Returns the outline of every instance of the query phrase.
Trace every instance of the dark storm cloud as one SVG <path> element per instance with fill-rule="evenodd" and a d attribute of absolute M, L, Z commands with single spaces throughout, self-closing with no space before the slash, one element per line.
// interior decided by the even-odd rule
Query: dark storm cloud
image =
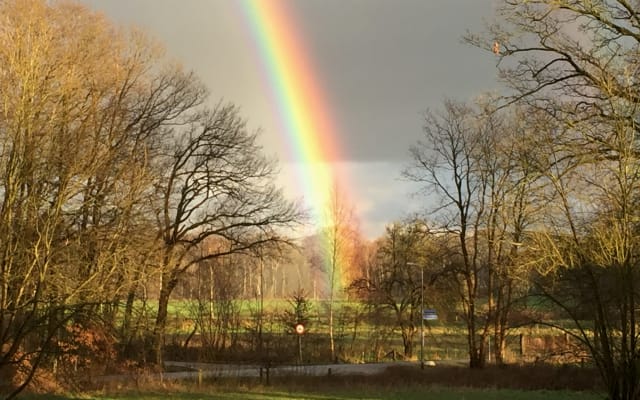
<path fill-rule="evenodd" d="M 342 1 L 310 0 L 295 2 L 295 11 L 313 60 L 331 103 L 331 107 L 341 128 L 341 139 L 350 160 L 362 161 L 406 159 L 408 147 L 416 141 L 421 132 L 422 112 L 428 107 L 437 107 L 445 96 L 466 99 L 485 90 L 490 90 L 495 84 L 495 59 L 460 42 L 467 29 L 478 32 L 482 27 L 482 19 L 492 14 L 491 0 L 428 0 L 412 1 L 360 0 Z"/>
<path fill-rule="evenodd" d="M 343 157 L 348 161 L 385 161 L 406 159 L 409 146 L 417 141 L 421 131 L 422 113 L 426 108 L 437 107 L 445 96 L 464 100 L 494 87 L 495 63 L 491 56 L 461 43 L 461 38 L 467 29 L 476 31 L 481 29 L 483 18 L 492 15 L 492 0 L 290 0 L 288 6 L 298 25 L 319 80 L 327 95 L 330 111 L 338 125 Z M 266 135 L 277 135 L 275 119 L 268 104 L 254 49 L 249 45 L 246 21 L 241 20 L 238 3 L 233 0 L 185 1 L 153 0 L 119 0 L 109 1 L 83 0 L 92 8 L 102 10 L 117 23 L 141 25 L 166 45 L 170 54 L 195 70 L 211 90 L 214 98 L 222 97 L 241 105 L 252 122 L 264 127 Z"/>
<path fill-rule="evenodd" d="M 357 214 L 361 217 L 364 234 L 371 238 L 383 233 L 383 225 L 424 208 L 424 199 L 418 200 L 409 194 L 420 189 L 399 180 L 400 172 L 409 159 L 408 148 L 420 138 L 425 108 L 438 108 L 445 96 L 465 100 L 495 87 L 495 60 L 491 55 L 462 44 L 461 38 L 467 30 L 480 31 L 483 18 L 492 16 L 492 0 L 284 0 L 294 16 L 318 79 L 326 94 L 329 108 L 339 132 L 343 162 L 349 165 L 348 171 Z M 235 0 L 81 0 L 93 9 L 104 12 L 114 23 L 140 26 L 166 46 L 168 54 L 196 73 L 210 90 L 213 104 L 222 98 L 239 105 L 252 128 L 263 127 L 262 141 L 268 154 L 277 156 L 286 171 L 297 158 L 287 149 L 264 77 L 264 70 L 239 9 L 241 3 Z M 282 184 L 293 198 L 300 198 L 300 186 L 294 175 L 282 173 Z"/>

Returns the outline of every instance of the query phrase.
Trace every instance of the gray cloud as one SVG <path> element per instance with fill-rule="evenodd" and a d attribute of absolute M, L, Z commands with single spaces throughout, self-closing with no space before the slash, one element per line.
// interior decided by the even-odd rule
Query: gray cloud
<path fill-rule="evenodd" d="M 289 5 L 301 32 L 321 84 L 327 94 L 329 105 L 337 125 L 344 155 L 348 160 L 365 161 L 401 160 L 406 158 L 408 147 L 415 142 L 420 134 L 422 121 L 421 114 L 427 107 L 437 107 L 444 96 L 464 99 L 494 86 L 495 67 L 493 58 L 461 43 L 461 37 L 467 29 L 480 30 L 483 18 L 492 14 L 491 0 L 291 0 Z M 117 23 L 141 25 L 166 44 L 170 54 L 195 70 L 211 90 L 214 100 L 221 97 L 241 105 L 254 125 L 264 127 L 266 147 L 286 160 L 289 156 L 277 142 L 281 140 L 261 75 L 261 66 L 257 64 L 255 50 L 250 46 L 246 22 L 241 20 L 238 3 L 227 0 L 200 1 L 142 0 L 113 1 L 83 0 L 91 7 L 103 11 Z"/>
<path fill-rule="evenodd" d="M 492 15 L 492 0 L 288 0 L 288 6 L 294 15 L 321 85 L 326 93 L 330 109 L 337 126 L 344 160 L 351 165 L 349 182 L 354 182 L 353 194 L 364 231 L 370 237 L 381 234 L 383 225 L 421 208 L 420 202 L 409 195 L 413 190 L 411 185 L 398 179 L 403 164 L 408 158 L 408 148 L 419 139 L 423 122 L 421 113 L 427 108 L 437 108 L 445 96 L 464 100 L 495 87 L 495 59 L 490 55 L 462 44 L 461 37 L 467 29 L 477 31 L 481 29 L 483 19 Z M 240 105 L 251 126 L 263 128 L 263 141 L 267 153 L 277 155 L 283 163 L 295 161 L 284 142 L 264 79 L 263 72 L 239 9 L 240 3 L 233 0 L 195 0 L 178 2 L 173 0 L 83 0 L 89 7 L 103 12 L 116 23 L 141 26 L 166 45 L 169 54 L 197 73 L 212 93 L 212 103 L 222 98 Z M 295 198 L 296 182 L 284 179 L 283 183 Z"/>
<path fill-rule="evenodd" d="M 408 146 L 415 142 L 420 133 L 422 121 L 421 114 L 427 107 L 437 107 L 444 96 L 464 99 L 495 85 L 495 60 L 490 56 L 461 43 L 461 38 L 467 29 L 481 30 L 482 18 L 492 14 L 491 0 L 440 0 L 398 1 L 372 0 L 330 1 L 318 0 L 295 2 L 298 18 L 301 22 L 307 42 L 313 50 L 311 54 L 324 84 L 341 130 L 341 138 L 350 159 L 366 161 L 406 159 Z"/>

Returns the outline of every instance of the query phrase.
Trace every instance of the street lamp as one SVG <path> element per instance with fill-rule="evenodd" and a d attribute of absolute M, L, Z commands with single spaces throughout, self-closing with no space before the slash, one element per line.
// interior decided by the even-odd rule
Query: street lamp
<path fill-rule="evenodd" d="M 424 310 L 424 268 L 425 267 L 421 266 L 421 313 L 420 317 L 421 323 L 421 349 L 420 353 L 421 369 L 424 369 L 424 314 L 423 316 Z"/>

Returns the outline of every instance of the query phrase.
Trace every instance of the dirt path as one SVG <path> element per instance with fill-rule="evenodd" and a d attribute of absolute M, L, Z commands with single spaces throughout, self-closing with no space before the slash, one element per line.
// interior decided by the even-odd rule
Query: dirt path
<path fill-rule="evenodd" d="M 142 381 L 195 379 L 210 377 L 259 377 L 266 372 L 266 367 L 258 365 L 228 364 L 217 364 L 190 362 L 165 361 L 165 367 L 184 369 L 186 371 L 157 373 L 152 373 L 141 375 L 113 375 L 98 377 L 98 382 Z M 334 375 L 338 376 L 355 375 L 375 375 L 384 372 L 389 366 L 398 365 L 413 365 L 419 367 L 416 362 L 394 362 L 389 363 L 347 364 L 296 365 L 280 365 L 271 367 L 269 371 L 270 377 L 281 376 L 321 376 Z"/>
<path fill-rule="evenodd" d="M 393 365 L 399 365 L 400 363 L 372 363 L 368 364 L 332 364 L 310 365 L 281 365 L 270 367 L 270 375 L 275 376 L 304 375 L 308 376 L 337 375 L 374 375 L 385 371 L 388 366 Z M 165 362 L 165 366 L 190 369 L 197 375 L 200 371 L 208 376 L 231 376 L 256 377 L 260 376 L 260 372 L 261 366 L 253 365 L 213 364 L 181 362 Z M 416 363 L 401 363 L 405 365 L 411 365 Z M 262 367 L 263 373 L 266 368 Z"/>
<path fill-rule="evenodd" d="M 216 377 L 233 378 L 258 377 L 265 376 L 267 372 L 264 365 L 254 364 L 224 364 L 189 362 L 166 361 L 165 366 L 171 369 L 179 369 L 183 371 L 175 372 L 153 373 L 102 376 L 95 378 L 95 382 L 143 382 L 169 380 L 197 380 L 203 378 Z M 402 361 L 398 362 L 369 363 L 361 364 L 329 364 L 307 365 L 277 365 L 269 368 L 269 377 L 286 376 L 326 376 L 330 375 L 339 376 L 359 375 L 370 376 L 383 373 L 387 368 L 398 365 L 420 367 L 419 362 L 411 362 Z M 448 360 L 444 361 L 438 361 L 436 366 L 465 366 L 469 363 L 465 360 Z"/>

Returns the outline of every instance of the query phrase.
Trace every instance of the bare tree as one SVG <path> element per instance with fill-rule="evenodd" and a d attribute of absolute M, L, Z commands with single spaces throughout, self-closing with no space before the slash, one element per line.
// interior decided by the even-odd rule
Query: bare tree
<path fill-rule="evenodd" d="M 403 344 L 403 353 L 406 358 L 412 358 L 413 352 L 414 336 L 418 330 L 419 322 L 422 317 L 421 304 L 421 275 L 427 267 L 427 260 L 430 253 L 426 243 L 427 236 L 422 223 L 399 223 L 387 226 L 386 235 L 380 242 L 369 276 L 355 280 L 351 285 L 359 294 L 361 298 L 371 306 L 374 314 L 384 310 L 392 312 L 394 325 L 401 333 Z"/>
<path fill-rule="evenodd" d="M 486 266 L 487 315 L 492 325 L 494 342 L 493 351 L 496 363 L 503 364 L 506 337 L 510 324 L 510 315 L 516 305 L 526 295 L 529 288 L 530 271 L 529 260 L 525 256 L 532 246 L 528 241 L 527 233 L 531 226 L 539 217 L 541 211 L 548 202 L 542 195 L 544 191 L 544 183 L 541 174 L 537 168 L 531 147 L 536 145 L 530 134 L 535 131 L 523 116 L 535 114 L 523 109 L 516 109 L 505 112 L 487 110 L 485 105 L 485 111 L 480 117 L 482 126 L 477 153 L 474 157 L 478 167 L 476 173 L 482 189 L 478 203 L 485 205 L 481 222 L 481 230 L 475 232 L 484 242 L 482 259 Z"/>
<path fill-rule="evenodd" d="M 84 322 L 98 311 L 112 315 L 115 308 L 107 306 L 130 286 L 132 266 L 138 250 L 143 250 L 149 220 L 145 202 L 151 183 L 147 154 L 152 145 L 147 127 L 151 122 L 133 99 L 142 100 L 143 77 L 159 54 L 141 35 L 112 30 L 104 19 L 77 5 L 30 0 L 0 2 L 0 16 L 2 20 L 0 60 L 3 72 L 0 76 L 2 112 L 0 118 L 0 133 L 3 145 L 0 151 L 0 217 L 2 224 L 0 231 L 0 285 L 0 371 L 4 383 L 18 378 L 8 397 L 14 396 L 30 382 L 38 368 L 58 355 L 54 340 L 69 321 Z"/>
<path fill-rule="evenodd" d="M 240 265 L 248 262 L 248 256 L 234 255 L 212 259 L 197 264 L 197 290 L 194 301 L 190 301 L 191 309 L 191 315 L 195 322 L 193 333 L 200 332 L 201 354 L 206 359 L 215 359 L 215 356 L 229 349 L 237 346 L 242 304 L 236 301 L 239 297 L 241 292 L 241 285 L 238 284 L 241 271 Z"/>
<path fill-rule="evenodd" d="M 278 229 L 288 227 L 298 222 L 302 216 L 296 205 L 286 201 L 272 183 L 275 173 L 274 163 L 263 157 L 256 142 L 257 134 L 248 132 L 237 108 L 230 105 L 219 105 L 211 110 L 196 109 L 185 114 L 179 126 L 171 127 L 173 138 L 167 150 L 166 171 L 158 185 L 158 237 L 162 254 L 162 267 L 158 311 L 154 330 L 156 361 L 162 363 L 162 346 L 167 316 L 167 308 L 170 296 L 183 274 L 191 265 L 231 254 L 247 252 L 259 246 L 269 243 L 286 241 Z M 196 82 L 189 80 L 183 92 L 190 98 L 199 99 L 200 88 Z M 222 238 L 218 246 L 208 247 L 203 254 L 198 247 L 209 238 Z"/>
<path fill-rule="evenodd" d="M 255 134 L 247 132 L 235 106 L 205 107 L 206 92 L 192 74 L 166 62 L 160 48 L 138 32 L 115 29 L 103 18 L 73 3 L 36 0 L 0 2 L 0 139 L 0 392 L 13 396 L 26 387 L 41 366 L 54 366 L 64 349 L 57 345 L 69 326 L 90 330 L 99 323 L 109 330 L 117 325 L 120 300 L 127 298 L 120 333 L 130 337 L 135 299 L 141 288 L 148 289 L 155 270 L 162 278 L 156 334 L 163 335 L 168 297 L 180 276 L 192 263 L 244 251 L 267 242 L 282 240 L 277 229 L 295 223 L 301 214 L 273 185 L 274 164 L 260 155 Z M 219 237 L 227 245 L 200 256 L 198 246 L 208 237 Z"/>
<path fill-rule="evenodd" d="M 448 265 L 458 283 L 460 300 L 464 310 L 463 317 L 467 325 L 467 339 L 471 367 L 483 367 L 485 358 L 486 316 L 479 321 L 479 298 L 481 294 L 481 277 L 485 269 L 479 258 L 480 225 L 485 209 L 481 193 L 484 188 L 477 175 L 478 167 L 474 156 L 481 144 L 472 110 L 465 105 L 447 101 L 444 112 L 439 115 L 431 113 L 427 114 L 425 128 L 425 141 L 411 148 L 414 164 L 405 171 L 405 177 L 425 185 L 425 191 L 433 191 L 438 195 L 441 202 L 436 210 L 441 214 L 443 229 L 449 230 L 457 236 L 458 240 L 456 251 L 459 257 Z"/>
<path fill-rule="evenodd" d="M 610 160 L 596 156 L 585 158 L 580 155 L 585 149 L 570 149 L 554 141 L 547 149 L 552 158 L 547 174 L 556 199 L 555 207 L 548 209 L 546 229 L 537 232 L 539 278 L 537 288 L 559 314 L 573 321 L 576 329 L 572 331 L 562 326 L 551 325 L 566 331 L 584 345 L 591 354 L 601 373 L 611 398 L 637 398 L 639 382 L 635 361 L 637 357 L 638 337 L 636 325 L 637 313 L 634 309 L 638 299 L 637 218 L 638 163 L 632 131 L 620 124 L 617 158 Z"/>
<path fill-rule="evenodd" d="M 548 121 L 540 132 L 548 157 L 541 159 L 540 171 L 545 175 L 556 206 L 548 208 L 546 228 L 539 232 L 541 271 L 542 276 L 540 288 L 550 301 L 573 320 L 580 333 L 576 336 L 589 350 L 601 373 L 611 399 L 630 399 L 639 397 L 638 345 L 636 305 L 638 300 L 637 251 L 637 190 L 638 162 L 637 158 L 638 110 L 638 50 L 640 43 L 640 9 L 637 2 L 618 0 L 578 1 L 572 0 L 524 2 L 505 0 L 499 8 L 500 23 L 491 26 L 485 35 L 468 37 L 469 42 L 487 49 L 494 40 L 500 43 L 500 74 L 515 93 L 510 102 L 525 102 L 545 114 Z M 585 326 L 585 317 L 592 322 Z"/>
<path fill-rule="evenodd" d="M 531 206 L 535 185 L 540 174 L 528 167 L 521 143 L 520 129 L 512 119 L 484 106 L 479 110 L 446 100 L 442 114 L 427 113 L 425 127 L 425 139 L 411 149 L 414 164 L 405 170 L 405 177 L 423 185 L 425 193 L 433 195 L 438 203 L 429 213 L 440 224 L 435 230 L 457 238 L 455 242 L 449 241 L 449 260 L 442 268 L 441 279 L 453 279 L 456 283 L 465 321 L 467 325 L 470 367 L 483 367 L 486 355 L 486 342 L 493 328 L 496 360 L 501 363 L 510 311 L 515 303 L 514 294 L 522 292 L 522 284 L 527 281 L 526 273 L 518 259 L 526 227 L 531 223 L 535 208 Z"/>
<path fill-rule="evenodd" d="M 351 253 L 356 235 L 357 229 L 351 208 L 343 197 L 337 186 L 332 189 L 326 219 L 328 223 L 322 233 L 322 247 L 325 252 L 321 255 L 328 278 L 328 312 L 329 346 L 331 360 L 336 360 L 336 354 L 334 332 L 334 307 L 335 299 L 341 295 L 345 288 L 345 282 L 349 282 L 344 277 L 350 270 Z"/>

